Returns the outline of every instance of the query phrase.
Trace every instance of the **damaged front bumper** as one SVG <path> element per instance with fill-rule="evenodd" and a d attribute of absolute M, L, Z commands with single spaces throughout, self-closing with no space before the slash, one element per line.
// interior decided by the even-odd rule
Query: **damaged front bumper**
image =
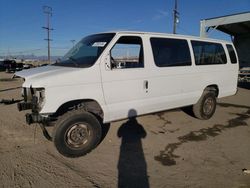
<path fill-rule="evenodd" d="M 40 114 L 35 110 L 34 109 L 36 105 L 31 102 L 19 102 L 21 103 L 17 103 L 17 107 L 19 111 L 29 110 L 32 109 L 32 113 L 26 113 L 25 118 L 26 116 L 26 123 L 30 125 L 30 124 L 37 123 L 43 123 L 43 124 L 47 123 L 52 120 L 51 119 L 49 116 L 45 116 Z"/>
<path fill-rule="evenodd" d="M 43 123 L 49 120 L 48 119 L 48 118 L 41 115 L 40 115 L 36 109 L 37 103 L 35 101 L 37 100 L 32 100 L 32 102 L 21 102 L 17 104 L 17 107 L 19 111 L 30 110 L 32 110 L 32 113 L 28 113 L 24 116 L 26 116 L 26 121 L 28 125 L 29 123 L 29 125 L 33 123 Z"/>
<path fill-rule="evenodd" d="M 26 120 L 27 124 L 40 123 L 45 124 L 45 123 L 50 121 L 50 117 L 47 115 L 42 115 L 39 113 L 44 103 L 45 96 L 45 92 L 44 88 L 35 88 L 29 87 L 31 88 L 23 88 L 22 92 L 23 98 L 24 96 L 24 101 L 17 104 L 17 107 L 19 111 L 30 110 L 33 112 L 31 113 L 27 113 L 26 116 Z"/>
<path fill-rule="evenodd" d="M 39 115 L 41 114 L 33 113 L 28 113 L 24 116 L 26 116 L 26 123 L 30 125 L 31 124 L 36 123 L 40 123 L 45 124 L 51 121 L 51 119 L 48 115 L 47 117 L 45 116 Z"/>
<path fill-rule="evenodd" d="M 32 102 L 19 102 L 21 103 L 17 103 L 17 107 L 19 111 L 29 110 L 32 109 L 32 113 L 28 113 L 24 116 L 26 116 L 26 120 L 27 124 L 30 124 L 28 125 L 35 123 L 42 123 L 44 124 L 52 120 L 51 119 L 49 116 L 44 116 L 40 114 L 35 110 L 36 108 L 36 103 Z"/>
<path fill-rule="evenodd" d="M 32 103 L 30 102 L 19 102 L 21 103 L 17 103 L 17 107 L 19 111 L 27 110 L 32 109 Z"/>
<path fill-rule="evenodd" d="M 42 130 L 43 134 L 45 137 L 47 139 L 51 141 L 52 139 L 52 138 L 46 129 L 45 126 L 46 125 L 50 122 L 53 121 L 53 117 L 52 119 L 48 114 L 47 116 L 39 114 L 40 113 L 36 110 L 36 103 L 33 102 L 37 100 L 32 100 L 32 102 L 21 102 L 17 104 L 17 107 L 19 111 L 27 110 L 32 109 L 32 113 L 28 113 L 25 115 L 26 119 L 26 123 L 30 125 L 31 124 L 35 123 L 39 123 Z"/>

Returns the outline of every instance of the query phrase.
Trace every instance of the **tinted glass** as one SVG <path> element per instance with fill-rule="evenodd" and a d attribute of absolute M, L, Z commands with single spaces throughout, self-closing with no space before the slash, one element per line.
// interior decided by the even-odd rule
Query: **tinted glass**
<path fill-rule="evenodd" d="M 232 63 L 234 64 L 237 63 L 237 60 L 235 52 L 232 46 L 233 45 L 226 45 L 227 47 L 231 62 Z"/>
<path fill-rule="evenodd" d="M 119 39 L 111 50 L 111 64 L 113 69 L 133 68 L 142 68 L 144 67 L 143 58 L 143 51 L 142 40 L 140 37 L 130 36 L 124 36 Z"/>
<path fill-rule="evenodd" d="M 157 38 L 151 38 L 150 40 L 152 48 L 155 64 L 159 67 L 181 66 L 184 66 L 191 65 L 191 58 L 189 49 L 188 44 L 186 40 L 178 39 Z"/>
<path fill-rule="evenodd" d="M 196 65 L 202 65 L 219 64 L 223 64 L 227 63 L 226 57 L 224 49 L 222 45 L 217 43 L 204 42 L 200 41 L 192 41 L 191 44 L 192 42 L 193 52 L 194 50 L 195 61 Z"/>
<path fill-rule="evenodd" d="M 101 34 L 91 35 L 84 38 L 79 42 L 65 55 L 61 61 L 53 65 L 62 66 L 83 67 L 89 67 L 93 65 L 96 61 L 105 48 L 115 35 L 114 33 L 104 33 L 106 34 Z"/>

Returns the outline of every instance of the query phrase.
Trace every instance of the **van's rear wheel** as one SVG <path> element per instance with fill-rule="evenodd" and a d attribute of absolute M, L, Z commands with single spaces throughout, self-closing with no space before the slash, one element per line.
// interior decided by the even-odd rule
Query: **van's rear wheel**
<path fill-rule="evenodd" d="M 65 113 L 56 123 L 53 136 L 53 140 L 56 148 L 62 155 L 69 157 L 77 157 L 82 156 L 86 154 L 96 147 L 100 141 L 102 132 L 101 125 L 95 116 L 88 112 L 81 110 L 77 110 Z"/>
<path fill-rule="evenodd" d="M 193 105 L 193 112 L 196 118 L 197 117 L 199 119 L 205 119 L 203 120 L 210 119 L 212 117 L 216 109 L 216 96 L 215 92 L 211 91 L 207 91 L 205 90 L 202 95 L 201 97 L 197 103 Z"/>

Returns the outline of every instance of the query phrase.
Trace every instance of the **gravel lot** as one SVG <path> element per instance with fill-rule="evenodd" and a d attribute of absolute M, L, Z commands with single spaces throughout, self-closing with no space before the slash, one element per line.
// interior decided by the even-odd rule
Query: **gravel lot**
<path fill-rule="evenodd" d="M 112 123 L 106 136 L 97 148 L 87 155 L 83 157 L 73 159 L 64 157 L 57 152 L 52 142 L 45 140 L 38 125 L 26 125 L 24 116 L 26 112 L 18 112 L 15 104 L 0 104 L 0 187 L 99 187 L 103 188 L 108 187 L 186 187 L 214 187 L 241 188 L 250 187 L 250 174 L 243 173 L 242 168 L 250 169 L 250 88 L 245 83 L 238 91 L 237 95 L 218 100 L 218 105 L 215 115 L 209 120 L 204 121 L 196 119 L 179 109 L 143 116 L 133 120 L 126 120 Z M 13 75 L 0 72 L 0 99 L 13 99 L 15 103 L 20 99 L 21 79 L 10 79 Z"/>

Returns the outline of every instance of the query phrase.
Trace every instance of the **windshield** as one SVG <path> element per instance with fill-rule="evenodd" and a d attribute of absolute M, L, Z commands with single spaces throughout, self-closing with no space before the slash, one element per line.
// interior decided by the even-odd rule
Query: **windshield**
<path fill-rule="evenodd" d="M 59 66 L 80 67 L 90 67 L 94 64 L 110 41 L 111 41 L 115 34 L 113 33 L 107 33 L 103 34 L 97 34 L 88 36 L 84 38 L 73 47 L 60 61 L 54 64 L 54 65 Z"/>

